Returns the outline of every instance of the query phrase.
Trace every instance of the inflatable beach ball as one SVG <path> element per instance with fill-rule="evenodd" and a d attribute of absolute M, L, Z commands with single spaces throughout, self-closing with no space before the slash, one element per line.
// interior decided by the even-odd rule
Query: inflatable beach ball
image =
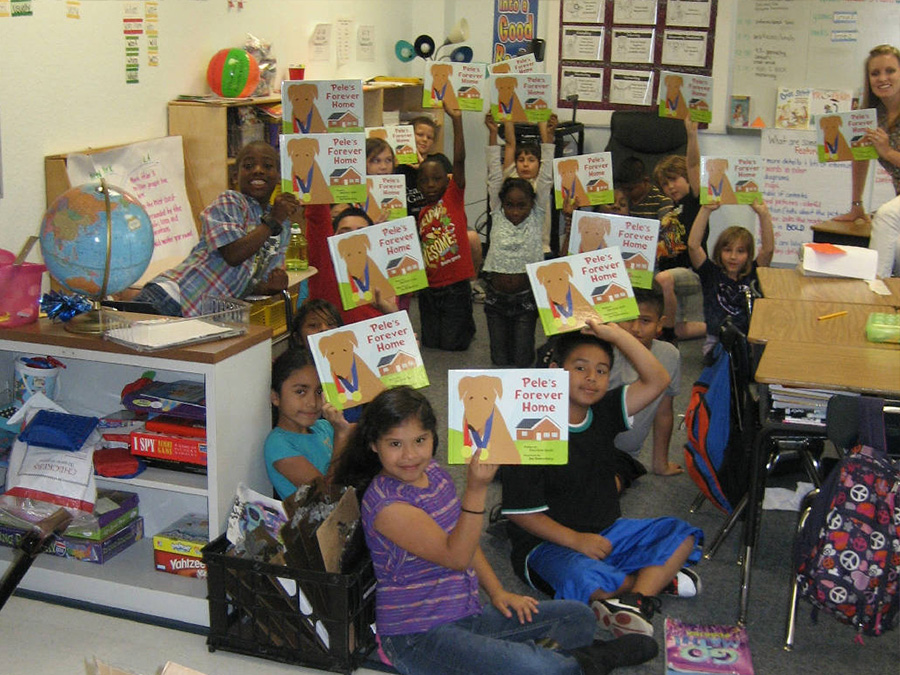
<path fill-rule="evenodd" d="M 256 89 L 260 79 L 259 69 L 256 59 L 250 54 L 242 49 L 241 48 L 223 49 L 216 53 L 210 61 L 207 70 L 207 82 L 214 93 L 222 97 L 235 98 L 249 97 Z"/>

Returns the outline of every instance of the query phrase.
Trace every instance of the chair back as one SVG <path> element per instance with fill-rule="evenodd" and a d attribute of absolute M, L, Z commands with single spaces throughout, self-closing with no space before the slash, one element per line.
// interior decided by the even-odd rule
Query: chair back
<path fill-rule="evenodd" d="M 611 152 L 614 176 L 619 176 L 622 161 L 631 156 L 636 156 L 643 161 L 648 174 L 652 177 L 653 170 L 659 160 L 665 156 L 673 154 L 686 155 L 687 135 L 682 119 L 660 118 L 657 112 L 633 111 L 616 111 L 612 112 L 610 124 L 610 138 L 605 150 Z"/>

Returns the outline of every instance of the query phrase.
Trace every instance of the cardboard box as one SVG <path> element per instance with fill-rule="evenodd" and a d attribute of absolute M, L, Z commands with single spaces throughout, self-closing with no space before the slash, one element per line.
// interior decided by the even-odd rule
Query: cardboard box
<path fill-rule="evenodd" d="M 201 578 L 206 578 L 206 566 L 202 560 L 202 550 L 209 542 L 209 520 L 204 514 L 188 514 L 177 520 L 162 531 L 153 536 L 154 563 L 157 570 L 180 575 Z"/>
<path fill-rule="evenodd" d="M 64 533 L 65 537 L 102 541 L 125 527 L 139 517 L 139 494 L 124 491 L 99 488 L 93 514 L 95 521 L 89 524 L 71 524 Z"/>
<path fill-rule="evenodd" d="M 81 539 L 64 536 L 50 540 L 45 545 L 41 552 L 61 557 L 100 564 L 104 563 L 143 537 L 143 518 L 139 517 L 103 541 Z M 17 547 L 27 531 L 0 524 L 0 545 Z"/>
<path fill-rule="evenodd" d="M 154 459 L 178 462 L 200 466 L 207 467 L 207 445 L 205 439 L 152 433 L 148 432 L 131 432 L 131 451 L 133 455 Z"/>

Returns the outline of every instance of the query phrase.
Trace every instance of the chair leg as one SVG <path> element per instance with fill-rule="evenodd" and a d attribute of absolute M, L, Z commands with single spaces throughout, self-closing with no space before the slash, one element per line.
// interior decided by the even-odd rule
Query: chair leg
<path fill-rule="evenodd" d="M 689 508 L 689 513 L 694 513 L 699 510 L 706 500 L 706 497 L 702 491 L 697 493 L 696 497 L 694 499 Z"/>
<path fill-rule="evenodd" d="M 784 649 L 786 651 L 792 651 L 795 637 L 795 626 L 797 609 L 799 598 L 799 588 L 796 565 L 796 561 L 792 559 L 791 572 L 791 578 L 790 582 L 791 586 L 790 601 L 786 623 Z M 813 501 L 819 494 L 819 487 L 809 492 L 804 498 L 798 520 L 796 535 L 799 536 L 811 511 Z"/>
<path fill-rule="evenodd" d="M 747 504 L 748 496 L 745 494 L 734 509 L 732 513 L 720 528 L 706 549 L 703 555 L 704 559 L 711 560 L 715 555 L 719 547 L 727 537 L 740 518 Z"/>

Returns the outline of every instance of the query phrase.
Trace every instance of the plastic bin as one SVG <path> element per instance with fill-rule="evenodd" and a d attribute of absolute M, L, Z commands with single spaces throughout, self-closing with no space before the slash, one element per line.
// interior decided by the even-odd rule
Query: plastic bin
<path fill-rule="evenodd" d="M 42 264 L 24 262 L 19 266 L 14 266 L 15 255 L 9 251 L 0 249 L 0 328 L 12 327 L 34 322 L 38 319 L 42 276 L 47 267 Z"/>
<path fill-rule="evenodd" d="M 203 548 L 203 558 L 208 570 L 208 592 L 210 627 L 207 642 L 210 652 L 218 649 L 335 672 L 351 673 L 374 647 L 375 639 L 371 627 L 375 619 L 375 579 L 371 561 L 368 557 L 350 574 L 345 575 L 303 570 L 236 557 L 228 554 L 229 543 L 224 534 Z"/>

